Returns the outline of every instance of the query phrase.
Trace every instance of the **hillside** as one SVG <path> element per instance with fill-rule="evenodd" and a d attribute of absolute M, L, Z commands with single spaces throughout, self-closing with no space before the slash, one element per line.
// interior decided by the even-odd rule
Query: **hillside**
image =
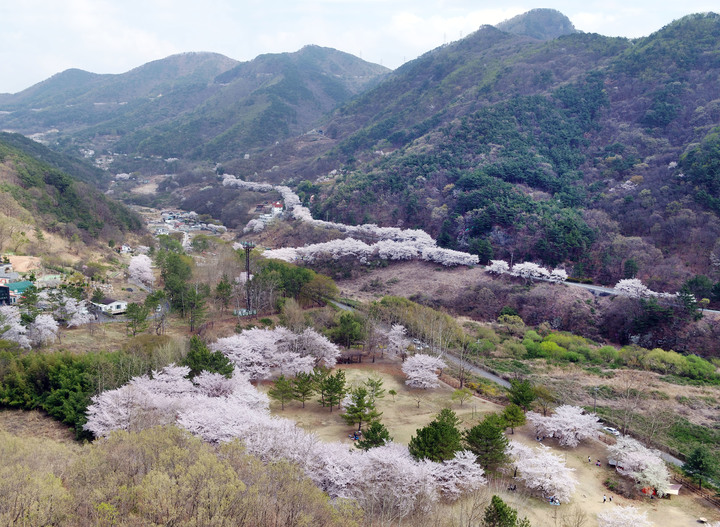
<path fill-rule="evenodd" d="M 67 240 L 91 243 L 96 239 L 122 239 L 122 234 L 132 231 L 139 232 L 144 228 L 141 219 L 123 205 L 108 199 L 91 184 L 76 177 L 76 173 L 86 177 L 94 172 L 93 167 L 82 167 L 81 163 L 67 159 L 30 140 L 16 134 L 0 133 L 0 199 L 2 210 L 0 221 L 0 251 L 10 251 L 29 250 L 31 245 L 42 252 L 43 232 L 58 234 Z"/>
<path fill-rule="evenodd" d="M 25 134 L 44 133 L 43 139 L 54 147 L 73 153 L 92 151 L 97 155 L 110 152 L 133 155 L 127 159 L 121 156 L 115 158 L 114 171 L 133 170 L 153 165 L 132 158 L 182 158 L 221 161 L 307 131 L 318 118 L 371 83 L 388 70 L 332 49 L 308 46 L 296 52 L 263 55 L 249 62 L 241 63 L 220 55 L 207 53 L 191 53 L 173 56 L 150 63 L 121 75 L 97 75 L 75 70 L 66 71 L 24 91 L 0 101 L 0 126 Z"/>
<path fill-rule="evenodd" d="M 309 181 L 301 187 L 316 216 L 349 223 L 376 222 L 382 225 L 420 226 L 435 236 L 443 246 L 477 252 L 485 262 L 491 257 L 565 265 L 576 277 L 589 277 L 609 285 L 624 277 L 638 276 L 660 290 L 672 290 L 694 275 L 714 275 L 713 259 L 720 254 L 714 244 L 719 234 L 716 173 L 712 160 L 718 144 L 715 128 L 720 121 L 715 80 L 719 73 L 720 16 L 713 14 L 688 16 L 637 42 L 575 32 L 547 42 L 486 27 L 459 42 L 437 49 L 398 69 L 387 79 L 330 116 L 324 126 L 333 141 L 324 157 L 296 163 L 279 174 L 293 173 Z M 227 169 L 245 175 L 240 162 Z M 335 168 L 339 175 L 326 177 Z"/>

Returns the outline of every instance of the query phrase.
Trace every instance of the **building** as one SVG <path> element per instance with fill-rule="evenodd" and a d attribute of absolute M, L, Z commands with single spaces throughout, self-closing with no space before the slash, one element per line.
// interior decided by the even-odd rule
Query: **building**
<path fill-rule="evenodd" d="M 7 284 L 8 289 L 9 287 L 10 303 L 14 304 L 21 300 L 24 294 L 27 289 L 34 286 L 34 283 L 30 281 L 21 281 Z"/>
<path fill-rule="evenodd" d="M 7 286 L 0 285 L 0 305 L 9 305 L 11 302 L 9 290 L 9 287 Z"/>
<path fill-rule="evenodd" d="M 100 311 L 106 314 L 112 315 L 126 313 L 128 303 L 126 301 L 122 301 L 109 298 L 105 297 L 99 302 L 93 302 L 93 305 L 100 309 Z"/>

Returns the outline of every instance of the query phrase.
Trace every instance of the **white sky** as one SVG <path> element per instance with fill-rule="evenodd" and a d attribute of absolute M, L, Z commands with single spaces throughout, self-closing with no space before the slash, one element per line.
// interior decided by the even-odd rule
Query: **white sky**
<path fill-rule="evenodd" d="M 557 9 L 568 17 L 578 30 L 612 36 L 640 37 L 648 35 L 686 14 L 720 10 L 717 0 L 584 0 L 548 0 L 540 5 L 521 0 L 499 1 L 465 0 L 0 0 L 0 93 L 15 93 L 68 68 L 78 68 L 96 73 L 121 73 L 151 61 L 185 51 L 213 51 L 241 61 L 250 60 L 262 53 L 292 52 L 309 43 L 331 47 L 392 68 L 440 45 L 466 36 L 484 24 L 494 24 L 538 7 Z"/>

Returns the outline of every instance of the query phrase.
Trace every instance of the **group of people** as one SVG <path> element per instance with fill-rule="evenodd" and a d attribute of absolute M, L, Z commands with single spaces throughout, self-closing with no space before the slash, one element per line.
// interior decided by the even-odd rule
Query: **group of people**
<path fill-rule="evenodd" d="M 352 434 L 349 434 L 349 437 L 353 439 L 354 441 L 359 440 L 362 435 L 362 431 L 357 431 Z"/>
<path fill-rule="evenodd" d="M 599 459 L 597 459 L 596 464 L 597 467 L 600 467 L 601 465 L 601 463 Z M 590 456 L 588 456 L 588 462 L 591 463 L 592 461 Z"/>
<path fill-rule="evenodd" d="M 560 505 L 560 501 L 555 496 L 551 496 L 548 500 L 549 504 L 558 506 Z"/>

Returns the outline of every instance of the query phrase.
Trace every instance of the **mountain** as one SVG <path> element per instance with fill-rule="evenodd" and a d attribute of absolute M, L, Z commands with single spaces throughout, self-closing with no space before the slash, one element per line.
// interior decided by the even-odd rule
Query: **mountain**
<path fill-rule="evenodd" d="M 121 75 L 97 75 L 77 70 L 68 70 L 13 96 L 0 99 L 0 127 L 27 134 L 57 130 L 44 135 L 43 140 L 66 151 L 112 152 L 150 158 L 183 158 L 221 161 L 309 130 L 319 117 L 372 83 L 389 70 L 335 50 L 311 45 L 293 53 L 263 55 L 243 64 L 218 54 L 187 53 L 152 62 Z"/>
<path fill-rule="evenodd" d="M 522 35 L 541 40 L 552 40 L 564 35 L 572 34 L 577 32 L 572 23 L 567 17 L 558 11 L 553 9 L 544 9 L 535 9 L 502 22 L 496 26 L 500 30 L 518 35 Z"/>
<path fill-rule="evenodd" d="M 273 158 L 256 159 L 252 169 L 262 175 L 257 178 L 295 181 L 315 216 L 348 223 L 374 222 L 391 226 L 420 227 L 435 235 L 443 246 L 476 252 L 485 261 L 492 258 L 539 261 L 547 265 L 564 265 L 575 277 L 589 277 L 608 285 L 634 275 L 648 282 L 653 289 L 674 291 L 694 276 L 716 276 L 715 261 L 720 261 L 720 198 L 715 156 L 719 150 L 717 80 L 720 71 L 720 17 L 713 13 L 687 16 L 644 38 L 633 40 L 574 32 L 548 41 L 487 26 L 460 41 L 438 48 L 397 69 L 377 85 L 329 115 L 321 125 L 326 134 L 325 151 L 302 158 L 302 139 L 274 151 Z M 249 177 L 253 174 L 240 161 L 226 164 L 227 171 Z M 532 28 L 531 20 L 546 13 L 529 13 L 523 24 Z"/>
<path fill-rule="evenodd" d="M 37 235 L 43 231 L 58 234 L 67 239 L 81 239 L 88 243 L 95 239 L 121 239 L 123 232 L 142 232 L 143 224 L 139 217 L 124 206 L 107 198 L 91 184 L 75 177 L 78 173 L 86 180 L 93 179 L 86 174 L 93 174 L 95 169 L 91 167 L 82 167 L 82 162 L 69 159 L 18 134 L 0 133 L 0 206 L 2 210 L 0 217 L 0 251 L 16 248 L 30 242 L 28 237 L 34 229 L 39 243 L 43 237 Z"/>

